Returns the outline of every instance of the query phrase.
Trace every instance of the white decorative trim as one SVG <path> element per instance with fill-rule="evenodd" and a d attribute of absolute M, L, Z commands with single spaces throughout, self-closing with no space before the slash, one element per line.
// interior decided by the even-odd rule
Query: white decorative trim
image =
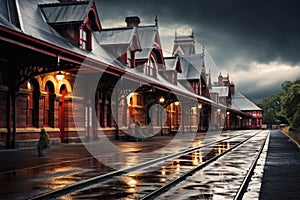
<path fill-rule="evenodd" d="M 15 0 L 16 4 L 16 7 L 19 20 L 20 26 L 20 30 L 21 28 L 22 32 L 25 32 L 23 23 L 22 16 L 20 12 L 20 8 L 18 0 Z"/>

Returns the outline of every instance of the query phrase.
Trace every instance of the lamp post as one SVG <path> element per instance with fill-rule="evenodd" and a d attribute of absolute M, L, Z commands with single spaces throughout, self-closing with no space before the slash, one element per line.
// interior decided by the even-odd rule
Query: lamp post
<path fill-rule="evenodd" d="M 163 136 L 163 131 L 162 120 L 163 110 L 165 109 L 162 109 L 160 118 L 161 132 L 161 136 Z M 159 99 L 160 106 L 161 104 L 162 106 L 162 108 L 165 101 L 164 97 L 162 95 Z"/>
<path fill-rule="evenodd" d="M 200 132 L 202 128 L 201 115 L 201 110 L 203 106 L 202 103 L 198 103 L 198 114 L 199 112 L 198 121 L 199 119 L 198 126 L 198 132 Z"/>

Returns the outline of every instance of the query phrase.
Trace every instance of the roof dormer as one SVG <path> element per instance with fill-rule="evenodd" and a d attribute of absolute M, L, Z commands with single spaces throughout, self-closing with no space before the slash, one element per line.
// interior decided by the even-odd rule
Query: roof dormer
<path fill-rule="evenodd" d="M 64 0 L 59 3 L 49 4 L 43 4 L 39 5 L 47 23 L 57 30 L 58 32 L 71 40 L 82 49 L 90 51 L 92 48 L 92 35 L 91 37 L 93 31 L 99 31 L 102 29 L 94 1 L 76 1 Z"/>
<path fill-rule="evenodd" d="M 135 54 L 137 51 L 141 51 L 141 46 L 136 27 L 132 28 L 120 28 L 104 29 L 100 32 L 95 32 L 94 35 L 95 40 L 97 41 L 99 45 L 109 52 L 115 57 L 126 65 L 132 68 L 136 67 L 135 58 Z"/>
<path fill-rule="evenodd" d="M 177 55 L 176 57 L 165 57 L 164 59 L 166 67 L 166 72 L 165 72 L 167 80 L 172 83 L 176 85 L 177 85 L 178 79 L 178 73 L 182 73 L 181 65 L 180 63 L 180 59 Z"/>

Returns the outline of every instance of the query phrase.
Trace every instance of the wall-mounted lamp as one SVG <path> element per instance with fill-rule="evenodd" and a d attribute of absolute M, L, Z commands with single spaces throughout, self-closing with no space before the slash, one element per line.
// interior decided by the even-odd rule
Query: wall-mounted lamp
<path fill-rule="evenodd" d="M 199 110 L 200 108 L 201 110 L 203 106 L 200 102 L 198 105 Z"/>
<path fill-rule="evenodd" d="M 63 75 L 61 71 L 59 71 L 56 75 L 56 79 L 59 81 L 63 80 L 64 78 L 64 73 Z"/>
<path fill-rule="evenodd" d="M 225 114 L 230 115 L 230 112 L 229 111 Z"/>
<path fill-rule="evenodd" d="M 176 101 L 175 104 L 177 106 L 181 103 L 178 101 Z"/>
<path fill-rule="evenodd" d="M 165 98 L 163 96 L 159 98 L 159 101 L 162 105 L 165 101 Z"/>

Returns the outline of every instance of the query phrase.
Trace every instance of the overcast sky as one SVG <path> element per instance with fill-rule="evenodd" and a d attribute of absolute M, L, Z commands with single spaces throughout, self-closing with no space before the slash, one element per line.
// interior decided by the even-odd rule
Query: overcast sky
<path fill-rule="evenodd" d="M 293 81 L 300 77 L 300 1 L 296 0 L 275 0 L 271 1 L 241 0 L 162 0 L 151 0 L 147 1 L 141 0 L 96 0 L 97 7 L 103 28 L 121 26 L 125 26 L 124 20 L 126 16 L 138 15 L 141 19 L 141 25 L 145 25 L 154 24 L 153 18 L 157 13 L 159 22 L 159 32 L 162 44 L 165 54 L 171 52 L 173 43 L 175 30 L 183 34 L 190 34 L 193 28 L 195 34 L 195 38 L 198 46 L 205 45 L 207 53 L 206 59 L 209 61 L 210 56 L 223 75 L 229 74 L 231 79 L 236 85 L 236 89 L 252 100 L 258 102 L 263 98 L 268 96 L 281 90 L 281 82 L 288 80 Z M 214 81 L 218 77 L 213 77 Z"/>

